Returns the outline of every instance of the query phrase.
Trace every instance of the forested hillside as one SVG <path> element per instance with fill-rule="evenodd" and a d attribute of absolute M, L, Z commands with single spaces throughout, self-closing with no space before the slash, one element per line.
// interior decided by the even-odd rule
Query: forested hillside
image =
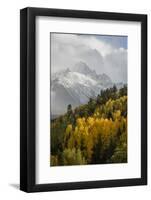
<path fill-rule="evenodd" d="M 101 90 L 99 95 L 94 99 L 90 98 L 88 103 L 80 106 L 72 110 L 72 105 L 68 105 L 67 109 L 67 113 L 51 121 L 51 139 L 50 166 L 76 165 L 93 164 L 118 163 L 123 163 L 127 162 L 127 85 L 117 91 L 116 85 L 114 87 L 105 90 Z"/>

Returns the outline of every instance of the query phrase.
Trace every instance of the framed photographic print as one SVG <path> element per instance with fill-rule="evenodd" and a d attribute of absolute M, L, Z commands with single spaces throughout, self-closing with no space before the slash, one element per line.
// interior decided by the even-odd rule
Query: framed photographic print
<path fill-rule="evenodd" d="M 26 8 L 21 10 L 20 15 L 20 134 L 20 189 L 27 192 L 33 192 L 78 189 L 82 189 L 139 185 L 147 185 L 147 16 L 140 14 L 129 14 L 55 9 L 39 8 Z"/>

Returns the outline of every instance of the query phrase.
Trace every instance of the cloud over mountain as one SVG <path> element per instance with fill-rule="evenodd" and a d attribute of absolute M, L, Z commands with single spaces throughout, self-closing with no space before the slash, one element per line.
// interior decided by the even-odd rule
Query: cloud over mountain
<path fill-rule="evenodd" d="M 51 69 L 53 73 L 57 71 L 66 69 L 68 67 L 74 66 L 76 62 L 82 61 L 88 64 L 91 69 L 96 71 L 99 74 L 105 73 L 111 78 L 113 82 L 122 82 L 127 83 L 127 49 L 123 46 L 119 47 L 119 42 L 116 47 L 116 42 L 119 39 L 115 36 L 110 36 L 110 40 L 104 39 L 104 36 L 87 35 L 67 34 L 61 34 L 51 33 L 51 66 L 53 66 Z M 111 43 L 111 38 L 113 40 Z M 120 40 L 122 40 L 121 36 Z M 116 40 L 113 39 L 116 38 Z"/>

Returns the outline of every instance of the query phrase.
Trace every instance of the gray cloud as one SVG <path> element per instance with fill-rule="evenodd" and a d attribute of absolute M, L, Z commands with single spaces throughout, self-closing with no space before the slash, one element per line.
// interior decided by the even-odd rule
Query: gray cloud
<path fill-rule="evenodd" d="M 92 35 L 87 35 L 65 34 L 61 34 L 51 33 L 51 68 L 52 72 L 54 72 L 68 68 L 74 66 L 76 62 L 82 61 L 87 63 L 90 68 L 94 70 L 99 74 L 101 73 L 105 73 L 110 76 L 113 81 L 116 82 L 123 82 L 127 83 L 127 49 L 116 47 L 115 43 L 114 45 L 113 45 L 108 42 L 107 42 L 102 39 L 101 41 L 101 36 L 94 37 L 96 36 Z"/>

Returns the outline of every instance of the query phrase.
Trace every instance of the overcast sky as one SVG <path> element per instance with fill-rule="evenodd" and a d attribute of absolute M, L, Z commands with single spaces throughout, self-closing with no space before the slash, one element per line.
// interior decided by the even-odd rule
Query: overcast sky
<path fill-rule="evenodd" d="M 51 34 L 51 71 L 54 72 L 62 70 L 74 66 L 77 62 L 81 61 L 86 63 L 91 69 L 95 70 L 97 74 L 105 73 L 110 76 L 113 82 L 122 82 L 127 83 L 127 36 L 115 36 L 93 35 L 72 34 L 52 33 Z"/>

